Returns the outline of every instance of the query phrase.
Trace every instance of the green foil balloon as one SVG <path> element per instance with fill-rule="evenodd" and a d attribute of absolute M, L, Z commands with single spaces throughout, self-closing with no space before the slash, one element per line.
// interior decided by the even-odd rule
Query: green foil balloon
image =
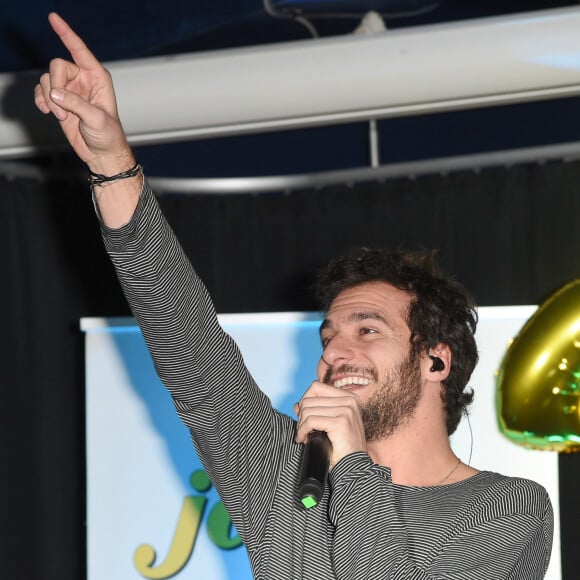
<path fill-rule="evenodd" d="M 497 374 L 496 400 L 499 426 L 502 433 L 513 442 L 530 448 L 562 452 L 577 452 L 580 448 L 580 279 L 568 284 L 551 296 L 530 318 L 508 348 Z"/>

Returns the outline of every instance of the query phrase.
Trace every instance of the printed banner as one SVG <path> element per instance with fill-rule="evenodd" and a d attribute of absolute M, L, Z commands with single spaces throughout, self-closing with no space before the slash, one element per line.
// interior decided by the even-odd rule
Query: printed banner
<path fill-rule="evenodd" d="M 246 553 L 232 524 L 195 453 L 187 430 L 176 416 L 172 401 L 159 380 L 139 329 L 133 319 L 119 318 L 101 319 L 87 318 L 80 322 L 86 337 L 87 554 L 87 580 L 195 579 L 242 580 L 252 578 Z M 469 421 L 463 420 L 452 440 L 453 447 L 460 458 L 478 468 L 534 479 L 546 487 L 554 505 L 556 533 L 548 580 L 561 580 L 560 559 L 557 454 L 528 450 L 507 440 L 499 431 L 495 414 L 495 374 L 509 342 L 534 311 L 535 307 L 479 308 L 480 321 L 477 333 L 480 361 L 471 381 L 476 394 Z M 315 377 L 316 364 L 320 354 L 318 331 L 320 320 L 315 313 L 226 314 L 219 319 L 223 327 L 238 342 L 249 370 L 278 409 L 293 416 L 292 407 Z"/>

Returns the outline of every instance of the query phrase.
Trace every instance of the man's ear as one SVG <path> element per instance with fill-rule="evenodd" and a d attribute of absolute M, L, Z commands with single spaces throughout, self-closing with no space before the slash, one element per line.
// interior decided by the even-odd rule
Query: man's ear
<path fill-rule="evenodd" d="M 425 369 L 430 380 L 439 381 L 445 380 L 448 376 L 451 368 L 452 356 L 452 352 L 448 345 L 439 342 L 434 348 L 430 349 L 424 358 Z"/>

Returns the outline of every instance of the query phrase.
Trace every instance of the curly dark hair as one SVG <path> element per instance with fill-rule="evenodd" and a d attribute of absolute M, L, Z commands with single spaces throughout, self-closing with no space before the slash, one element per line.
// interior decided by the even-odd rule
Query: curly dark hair
<path fill-rule="evenodd" d="M 478 318 L 474 300 L 464 287 L 442 272 L 435 263 L 435 251 L 407 252 L 389 252 L 385 250 L 372 250 L 362 248 L 352 253 L 336 258 L 319 272 L 316 283 L 316 294 L 322 310 L 326 312 L 338 294 L 344 290 L 368 282 L 382 281 L 408 293 L 411 297 L 407 320 L 411 335 L 411 356 L 416 358 L 441 343 L 448 345 L 453 355 L 449 375 L 443 382 L 441 397 L 447 412 L 447 430 L 449 435 L 455 431 L 464 411 L 473 399 L 473 389 L 465 389 L 478 360 L 478 354 L 474 336 Z"/>

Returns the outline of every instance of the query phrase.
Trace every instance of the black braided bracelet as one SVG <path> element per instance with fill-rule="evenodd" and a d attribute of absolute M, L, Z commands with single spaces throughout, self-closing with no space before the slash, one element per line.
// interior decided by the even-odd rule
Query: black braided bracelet
<path fill-rule="evenodd" d="M 133 177 L 139 174 L 143 169 L 140 163 L 136 163 L 136 165 L 130 169 L 126 171 L 112 176 L 108 176 L 101 174 L 96 173 L 89 170 L 89 174 L 88 181 L 90 182 L 91 186 L 100 185 L 104 183 L 111 182 Z"/>

